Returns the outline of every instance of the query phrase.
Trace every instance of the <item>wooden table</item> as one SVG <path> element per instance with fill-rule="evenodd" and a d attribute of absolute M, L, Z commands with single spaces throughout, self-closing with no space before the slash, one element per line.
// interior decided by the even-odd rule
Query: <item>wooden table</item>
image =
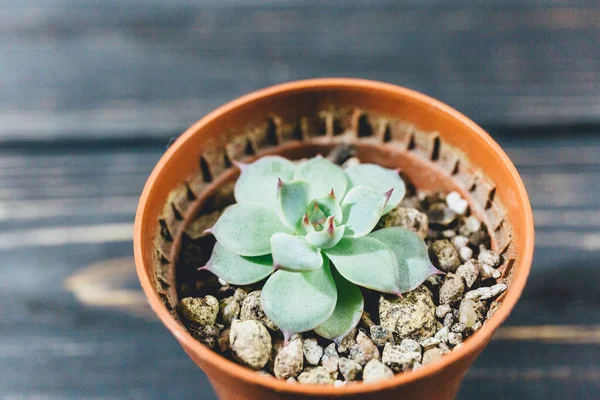
<path fill-rule="evenodd" d="M 144 181 L 172 137 L 213 108 L 248 91 L 279 82 L 317 76 L 352 76 L 379 79 L 415 88 L 442 99 L 478 121 L 493 134 L 516 164 L 532 197 L 537 229 L 536 255 L 529 284 L 513 314 L 468 374 L 459 398 L 600 399 L 600 7 L 594 1 L 462 1 L 452 5 L 435 1 L 381 2 L 335 1 L 317 5 L 307 1 L 253 0 L 226 6 L 205 0 L 192 7 L 182 0 L 162 1 L 62 1 L 0 1 L 0 243 L 2 300 L 0 304 L 0 399 L 211 399 L 215 397 L 206 379 L 147 308 L 133 269 L 131 234 L 135 209 Z"/>

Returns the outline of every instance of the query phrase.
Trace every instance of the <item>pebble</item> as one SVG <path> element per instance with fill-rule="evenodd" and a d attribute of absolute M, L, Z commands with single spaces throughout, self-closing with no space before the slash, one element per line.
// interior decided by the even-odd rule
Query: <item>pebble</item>
<path fill-rule="evenodd" d="M 429 221 L 429 225 L 431 226 L 444 228 L 449 226 L 456 221 L 456 212 L 447 207 L 446 203 L 433 203 L 427 211 L 427 216 Z"/>
<path fill-rule="evenodd" d="M 449 331 L 448 327 L 443 327 L 436 333 L 434 337 L 440 341 L 441 343 L 448 342 L 448 339 Z"/>
<path fill-rule="evenodd" d="M 450 239 L 456 236 L 456 232 L 453 230 L 452 230 L 448 229 L 450 230 L 445 230 L 442 232 L 442 236 L 447 239 Z"/>
<path fill-rule="evenodd" d="M 342 356 L 339 360 L 339 370 L 342 375 L 346 381 L 350 381 L 355 380 L 359 377 L 363 369 L 361 365 L 357 362 L 351 359 L 346 358 Z"/>
<path fill-rule="evenodd" d="M 298 383 L 297 379 L 295 377 L 291 377 L 287 379 L 286 382 L 291 383 Z"/>
<path fill-rule="evenodd" d="M 462 278 L 456 275 L 452 274 L 447 274 L 443 284 L 439 292 L 439 300 L 441 304 L 447 304 L 451 306 L 458 303 L 462 299 L 464 292 L 464 284 Z"/>
<path fill-rule="evenodd" d="M 456 333 L 460 333 L 464 332 L 465 328 L 466 328 L 465 324 L 459 322 L 455 324 L 450 328 L 450 331 Z"/>
<path fill-rule="evenodd" d="M 452 311 L 452 309 L 449 305 L 445 304 L 443 304 L 436 307 L 436 316 L 441 319 L 445 317 L 446 315 Z"/>
<path fill-rule="evenodd" d="M 475 323 L 471 328 L 472 331 L 474 332 L 478 330 L 482 327 L 482 323 L 483 322 L 479 321 Z"/>
<path fill-rule="evenodd" d="M 342 168 L 347 169 L 347 168 L 361 164 L 361 162 L 359 158 L 354 156 L 349 158 L 342 164 Z"/>
<path fill-rule="evenodd" d="M 426 351 L 432 348 L 436 347 L 441 343 L 440 340 L 434 337 L 431 337 L 420 342 L 420 344 L 422 347 L 424 351 Z"/>
<path fill-rule="evenodd" d="M 339 380 L 335 380 L 334 383 L 334 387 L 341 387 L 345 386 L 347 382 L 345 381 Z"/>
<path fill-rule="evenodd" d="M 230 330 L 230 345 L 234 358 L 243 364 L 253 369 L 258 370 L 264 367 L 269 360 L 272 348 L 271 337 L 267 329 L 259 322 L 255 320 L 247 320 L 245 321 L 233 320 Z"/>
<path fill-rule="evenodd" d="M 476 281 L 479 276 L 480 270 L 480 266 L 478 261 L 474 259 L 471 259 L 466 261 L 463 265 L 459 266 L 456 272 L 457 275 L 461 277 L 464 281 L 467 288 L 471 288 Z"/>
<path fill-rule="evenodd" d="M 261 290 L 250 292 L 247 296 L 246 296 L 241 305 L 240 316 L 240 320 L 244 321 L 251 320 L 255 320 L 261 323 L 268 328 L 276 332 L 278 329 L 274 323 L 266 317 L 262 308 L 260 299 L 261 295 Z"/>
<path fill-rule="evenodd" d="M 278 351 L 274 361 L 273 372 L 277 378 L 284 379 L 297 376 L 303 369 L 303 347 L 302 340 L 299 335 L 295 335 L 288 343 L 287 346 L 282 346 Z"/>
<path fill-rule="evenodd" d="M 478 232 L 481 228 L 481 222 L 474 216 L 470 216 L 464 220 L 464 225 L 461 230 L 463 230 L 468 234 L 464 236 L 468 236 L 472 233 Z"/>
<path fill-rule="evenodd" d="M 330 373 L 333 374 L 337 373 L 339 364 L 339 356 L 336 347 L 335 343 L 331 343 L 331 344 L 327 346 L 324 350 L 323 355 L 321 359 L 321 364 L 324 369 Z"/>
<path fill-rule="evenodd" d="M 445 272 L 454 272 L 460 264 L 460 259 L 456 249 L 454 247 L 448 240 L 444 239 L 445 240 L 438 240 L 434 242 L 431 247 L 431 257 L 436 267 Z"/>
<path fill-rule="evenodd" d="M 219 310 L 219 302 L 214 296 L 207 296 L 203 298 L 197 297 L 187 297 L 182 299 L 179 304 L 181 312 L 186 319 L 194 324 L 203 326 L 212 325 L 215 323 Z"/>
<path fill-rule="evenodd" d="M 329 372 L 323 367 L 308 367 L 299 375 L 297 379 L 299 383 L 308 384 L 313 384 L 330 385 L 334 384 L 334 380 L 331 376 Z"/>
<path fill-rule="evenodd" d="M 217 345 L 217 340 L 220 330 L 217 325 L 200 325 L 191 329 L 192 336 L 199 341 L 208 347 L 214 349 Z"/>
<path fill-rule="evenodd" d="M 457 350 L 461 348 L 464 344 L 462 343 L 458 343 L 453 349 L 453 350 Z"/>
<path fill-rule="evenodd" d="M 466 328 L 470 328 L 474 326 L 477 322 L 479 318 L 475 301 L 468 299 L 463 299 L 460 304 L 459 309 L 459 322 L 463 324 Z"/>
<path fill-rule="evenodd" d="M 489 319 L 492 317 L 499 308 L 501 304 L 495 301 L 490 304 L 490 307 L 487 313 L 486 318 Z"/>
<path fill-rule="evenodd" d="M 463 263 L 472 258 L 473 254 L 473 250 L 469 247 L 467 247 L 466 246 L 458 249 L 459 258 Z"/>
<path fill-rule="evenodd" d="M 235 300 L 239 303 L 240 303 L 246 298 L 248 293 L 247 292 L 245 289 L 241 288 L 237 288 L 234 293 L 233 296 Z"/>
<path fill-rule="evenodd" d="M 393 371 L 379 360 L 373 359 L 364 367 L 363 372 L 363 380 L 365 383 L 381 381 L 387 379 L 392 378 L 394 375 Z"/>
<path fill-rule="evenodd" d="M 454 312 L 451 312 L 446 315 L 443 321 L 443 325 L 446 327 L 450 327 L 451 326 L 455 323 L 456 319 L 456 317 L 454 314 Z"/>
<path fill-rule="evenodd" d="M 355 361 L 362 366 L 366 365 L 370 360 L 375 359 L 379 359 L 380 355 L 379 350 L 375 344 L 366 334 L 359 330 L 356 340 L 356 344 L 351 347 L 349 353 L 349 358 Z M 340 368 L 341 371 L 341 365 Z"/>
<path fill-rule="evenodd" d="M 378 346 L 383 346 L 389 342 L 393 342 L 393 336 L 391 331 L 385 328 L 380 325 L 374 325 L 370 327 L 370 333 L 372 341 Z"/>
<path fill-rule="evenodd" d="M 442 349 L 438 348 L 434 348 L 427 350 L 423 355 L 422 362 L 423 366 L 437 361 L 443 357 L 446 353 L 446 351 Z"/>
<path fill-rule="evenodd" d="M 231 325 L 231 323 L 234 319 L 238 319 L 240 312 L 240 307 L 239 303 L 235 300 L 234 296 L 230 296 L 219 301 L 219 316 L 221 320 L 227 325 Z"/>
<path fill-rule="evenodd" d="M 379 310 L 380 322 L 382 326 L 392 332 L 397 339 L 411 338 L 419 341 L 427 338 L 433 336 L 437 323 L 435 316 L 435 305 L 433 301 L 431 291 L 423 285 L 418 288 L 410 292 L 404 294 L 402 298 L 397 296 L 381 295 L 379 302 Z"/>
<path fill-rule="evenodd" d="M 470 291 L 465 294 L 465 299 L 481 300 L 485 300 L 493 298 L 504 292 L 507 288 L 506 284 L 500 283 L 489 287 L 483 287 Z"/>
<path fill-rule="evenodd" d="M 340 342 L 337 349 L 339 353 L 347 353 L 352 346 L 357 343 L 355 339 L 356 335 L 356 328 L 355 328 L 349 332 Z"/>
<path fill-rule="evenodd" d="M 382 217 L 377 226 L 378 229 L 398 226 L 403 227 L 416 233 L 423 239 L 427 238 L 428 226 L 428 216 L 425 214 L 414 208 L 396 207 Z"/>
<path fill-rule="evenodd" d="M 316 339 L 312 338 L 304 339 L 303 346 L 303 350 L 304 356 L 308 364 L 310 364 L 314 366 L 318 365 L 323 355 L 323 349 L 318 343 Z"/>
<path fill-rule="evenodd" d="M 408 371 L 412 369 L 414 363 L 421 361 L 421 352 L 404 352 L 401 346 L 395 345 L 389 343 L 384 346 L 382 357 L 382 362 L 396 372 Z"/>
<path fill-rule="evenodd" d="M 501 276 L 501 272 L 488 265 L 482 265 L 481 268 L 481 275 L 482 279 L 488 279 L 490 278 L 497 279 Z"/>
<path fill-rule="evenodd" d="M 480 264 L 489 266 L 490 267 L 494 268 L 499 264 L 500 260 L 500 256 L 496 253 L 486 249 L 485 248 L 484 246 L 480 246 L 480 251 L 478 256 L 478 260 Z"/>
<path fill-rule="evenodd" d="M 460 343 L 462 343 L 462 334 L 460 333 L 450 332 L 448 335 L 448 343 L 450 343 L 452 345 L 456 345 Z"/>
<path fill-rule="evenodd" d="M 448 206 L 451 210 L 455 212 L 459 215 L 464 215 L 466 212 L 469 206 L 467 201 L 463 199 L 459 193 L 455 191 L 449 193 L 446 197 L 446 202 Z"/>
<path fill-rule="evenodd" d="M 458 250 L 461 248 L 468 246 L 469 242 L 469 241 L 468 237 L 457 235 L 451 239 L 451 243 L 452 243 L 456 250 Z"/>
<path fill-rule="evenodd" d="M 407 352 L 421 352 L 421 345 L 416 341 L 412 339 L 403 339 L 400 345 L 402 351 Z"/>
<path fill-rule="evenodd" d="M 224 353 L 230 349 L 230 328 L 227 328 L 220 333 L 217 339 L 217 343 L 220 351 Z"/>

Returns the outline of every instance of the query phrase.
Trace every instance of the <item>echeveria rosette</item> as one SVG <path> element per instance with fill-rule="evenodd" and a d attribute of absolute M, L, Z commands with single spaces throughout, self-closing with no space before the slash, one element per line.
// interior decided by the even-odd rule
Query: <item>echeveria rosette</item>
<path fill-rule="evenodd" d="M 437 272 L 429 260 L 426 245 L 418 235 L 404 228 L 394 227 L 372 232 L 380 218 L 400 203 L 405 193 L 405 186 L 397 171 L 370 164 L 359 164 L 345 170 L 320 156 L 298 163 L 276 156 L 266 156 L 251 164 L 238 164 L 241 174 L 236 183 L 234 193 L 237 203 L 226 209 L 210 231 L 218 239 L 211 258 L 204 268 L 230 283 L 241 285 L 254 283 L 269 277 L 262 290 L 261 302 L 266 315 L 287 335 L 312 330 L 325 338 L 339 340 L 358 324 L 364 306 L 363 296 L 357 285 L 384 293 L 400 294 L 415 289 L 430 275 Z"/>

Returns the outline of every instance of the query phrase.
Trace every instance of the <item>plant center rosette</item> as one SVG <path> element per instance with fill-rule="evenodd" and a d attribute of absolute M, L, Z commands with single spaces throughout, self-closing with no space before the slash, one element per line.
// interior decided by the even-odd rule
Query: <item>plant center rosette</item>
<path fill-rule="evenodd" d="M 344 169 L 324 158 L 317 157 L 296 163 L 278 156 L 266 156 L 251 164 L 237 164 L 241 172 L 234 189 L 236 203 L 225 210 L 213 227 L 208 230 L 217 240 L 209 262 L 202 269 L 208 270 L 230 284 L 247 285 L 268 278 L 262 289 L 261 302 L 265 313 L 282 331 L 286 340 L 293 334 L 313 330 L 324 338 L 339 341 L 359 323 L 365 300 L 358 286 L 375 291 L 400 295 L 416 288 L 428 277 L 439 272 L 430 262 L 426 244 L 418 235 L 404 228 L 392 227 L 373 231 L 380 218 L 399 204 L 405 195 L 405 185 L 398 172 L 372 164 L 360 164 Z"/>

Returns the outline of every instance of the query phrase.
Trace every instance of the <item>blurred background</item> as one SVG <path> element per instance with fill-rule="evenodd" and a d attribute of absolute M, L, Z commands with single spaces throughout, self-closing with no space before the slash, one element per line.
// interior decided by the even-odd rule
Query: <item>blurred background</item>
<path fill-rule="evenodd" d="M 361 77 L 385 81 L 416 89 L 450 104 L 486 128 L 508 153 L 520 171 L 531 196 L 537 226 L 536 257 L 528 286 L 514 313 L 468 374 L 459 398 L 600 399 L 600 5 L 598 1 L 560 0 L 410 0 L 404 1 L 212 0 L 0 0 L 0 339 L 0 399 L 214 399 L 214 395 L 202 372 L 190 361 L 173 338 L 148 309 L 134 272 L 131 235 L 137 200 L 149 173 L 172 139 L 210 110 L 249 91 L 290 80 L 327 76 Z"/>

